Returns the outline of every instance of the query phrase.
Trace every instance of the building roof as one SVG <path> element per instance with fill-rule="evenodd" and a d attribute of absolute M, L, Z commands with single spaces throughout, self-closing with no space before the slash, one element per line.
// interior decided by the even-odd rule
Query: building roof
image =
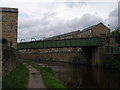
<path fill-rule="evenodd" d="M 59 38 L 72 35 L 81 33 L 87 31 L 91 30 L 92 29 L 98 25 L 101 24 L 105 26 L 107 28 L 108 28 L 109 31 L 110 29 L 102 23 L 97 23 L 99 24 L 96 24 L 84 29 L 81 31 L 79 30 L 67 33 L 58 35 L 51 37 L 46 38 L 45 40 L 49 40 Z"/>
<path fill-rule="evenodd" d="M 51 37 L 45 39 L 49 40 L 47 39 L 53 39 L 61 37 L 73 35 L 81 32 L 79 31 L 81 30 L 76 30 L 78 31 L 75 31 L 63 34 Z"/>
<path fill-rule="evenodd" d="M 92 29 L 98 25 L 101 24 L 105 26 L 107 28 L 109 29 L 107 30 L 110 30 L 107 26 L 102 23 L 98 23 L 98 24 L 93 25 L 82 30 L 81 32 L 83 32 L 88 31 Z"/>
<path fill-rule="evenodd" d="M 4 7 L 0 7 L 0 12 L 9 12 L 18 13 L 18 8 L 14 8 Z"/>

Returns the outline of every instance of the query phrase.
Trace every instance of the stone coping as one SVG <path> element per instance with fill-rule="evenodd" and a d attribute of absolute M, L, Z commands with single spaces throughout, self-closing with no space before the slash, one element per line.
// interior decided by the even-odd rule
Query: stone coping
<path fill-rule="evenodd" d="M 9 12 L 18 13 L 18 8 L 14 8 L 4 7 L 0 7 L 0 12 Z"/>

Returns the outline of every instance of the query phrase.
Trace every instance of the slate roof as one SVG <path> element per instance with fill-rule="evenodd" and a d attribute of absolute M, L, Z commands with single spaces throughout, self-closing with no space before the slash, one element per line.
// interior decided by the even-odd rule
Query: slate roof
<path fill-rule="evenodd" d="M 49 40 L 47 39 L 53 39 L 63 37 L 72 35 L 80 33 L 80 30 L 76 30 L 78 31 L 75 31 L 63 34 L 51 37 L 45 39 Z"/>

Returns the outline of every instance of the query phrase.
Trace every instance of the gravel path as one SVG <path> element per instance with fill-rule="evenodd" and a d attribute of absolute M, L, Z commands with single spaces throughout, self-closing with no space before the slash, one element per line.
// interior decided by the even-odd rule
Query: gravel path
<path fill-rule="evenodd" d="M 22 63 L 28 68 L 29 72 L 29 77 L 28 88 L 46 88 L 42 78 L 41 73 L 34 68 L 30 65 L 26 63 Z"/>

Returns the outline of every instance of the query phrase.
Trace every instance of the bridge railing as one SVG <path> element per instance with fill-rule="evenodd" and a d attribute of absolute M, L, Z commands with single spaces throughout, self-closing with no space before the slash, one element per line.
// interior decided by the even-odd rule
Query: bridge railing
<path fill-rule="evenodd" d="M 79 47 L 94 46 L 100 46 L 101 44 L 101 38 L 99 37 L 93 37 L 91 38 L 82 38 L 70 39 L 56 40 L 51 40 L 37 41 L 28 42 L 18 43 L 18 49 L 35 49 L 50 48 L 56 48 L 71 47 Z"/>

